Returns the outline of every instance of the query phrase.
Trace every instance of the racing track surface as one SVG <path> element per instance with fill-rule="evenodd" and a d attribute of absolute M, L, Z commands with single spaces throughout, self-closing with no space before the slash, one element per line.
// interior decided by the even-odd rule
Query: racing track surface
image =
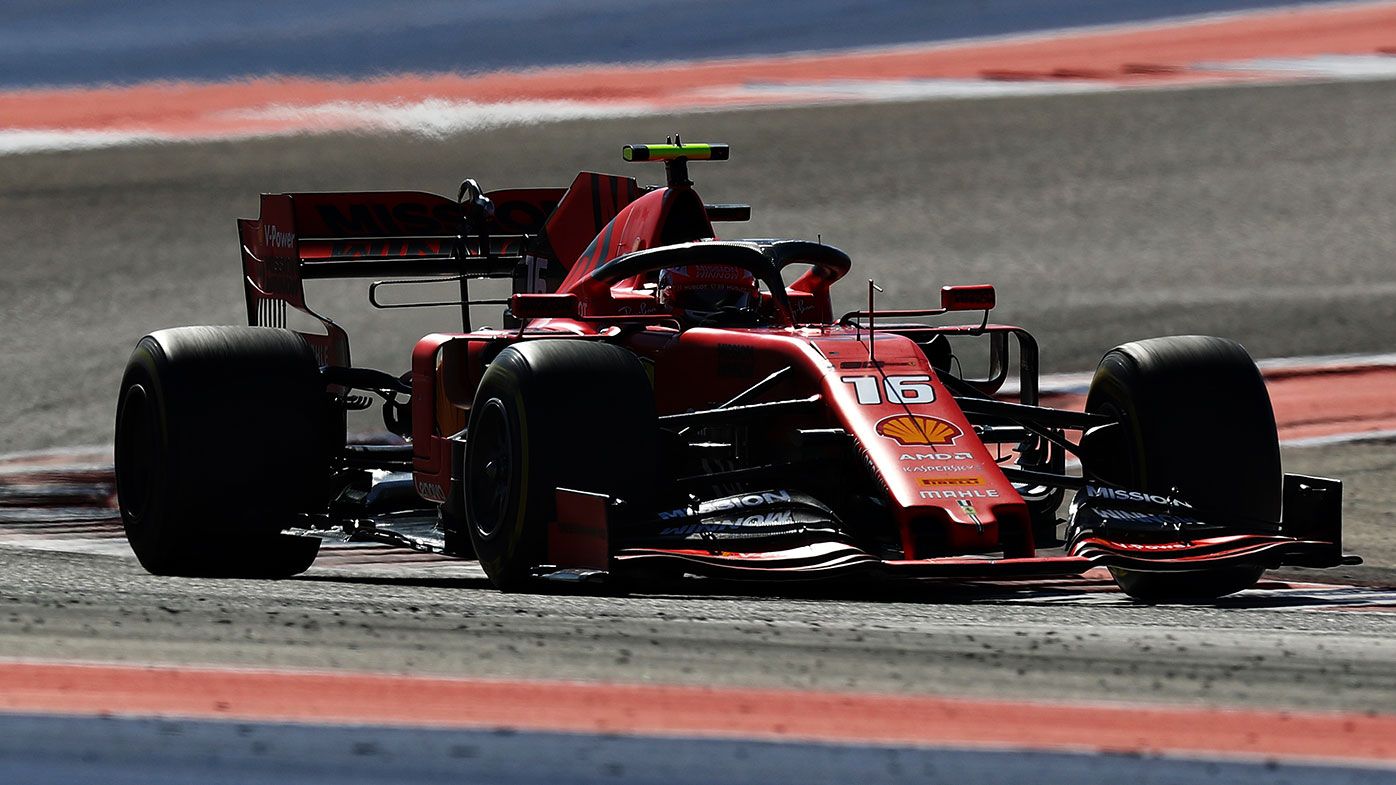
<path fill-rule="evenodd" d="M 688 139 L 718 138 L 734 145 L 731 163 L 694 165 L 699 190 L 709 201 L 751 201 L 754 221 L 727 227 L 729 234 L 822 237 L 853 255 L 856 277 L 876 276 L 889 306 L 934 303 L 942 283 L 990 281 L 999 287 L 998 320 L 1021 323 L 1038 334 L 1047 371 L 1087 370 L 1114 343 L 1160 334 L 1198 332 L 1232 336 L 1260 357 L 1391 350 L 1396 344 L 1396 246 L 1389 210 L 1396 201 L 1396 81 L 1242 89 L 1229 88 L 737 112 L 513 127 L 430 141 L 412 137 L 331 136 L 0 156 L 0 235 L 5 243 L 0 329 L 6 337 L 7 396 L 0 403 L 0 452 L 105 443 L 110 439 L 112 392 L 131 345 L 150 329 L 192 323 L 237 323 L 244 320 L 233 217 L 255 215 L 259 191 L 412 188 L 453 193 L 461 177 L 474 177 L 486 186 L 566 184 L 578 169 L 633 171 L 647 183 L 662 177 L 658 170 L 620 162 L 619 144 L 681 130 Z M 369 315 L 362 282 L 310 291 L 311 303 L 349 326 L 356 362 L 401 371 L 411 338 L 452 324 L 449 310 Z M 838 304 L 853 308 L 864 288 L 848 284 Z"/>
<path fill-rule="evenodd" d="M 699 189 L 711 201 L 751 200 L 756 218 L 743 234 L 823 235 L 879 279 L 893 305 L 932 301 L 941 283 L 992 281 L 1000 286 L 1000 318 L 1036 329 L 1049 371 L 1085 370 L 1114 342 L 1157 334 L 1200 332 L 1237 336 L 1259 357 L 1389 350 L 1396 344 L 1396 258 L 1390 212 L 1396 201 L 1396 83 L 1380 82 L 747 112 L 513 128 L 439 140 L 332 137 L 0 157 L 0 236 L 6 240 L 0 326 L 8 341 L 0 448 L 7 451 L 108 442 L 113 392 L 129 345 L 151 328 L 188 323 L 236 323 L 241 313 L 232 217 L 255 214 L 257 191 L 403 187 L 448 192 L 463 175 L 492 186 L 562 182 L 577 168 L 620 169 L 616 147 L 671 131 L 733 143 L 732 163 L 694 166 Z M 0 545 L 0 651 L 9 657 L 364 670 L 500 678 L 542 678 L 979 696 L 1388 711 L 1396 704 L 1396 613 L 1306 600 L 1306 589 L 1200 607 L 1139 607 L 1111 595 L 1017 596 L 992 587 L 735 594 L 720 587 L 624 598 L 499 595 L 470 566 L 348 565 L 330 558 L 300 579 L 281 582 L 178 580 L 147 577 L 127 556 L 22 550 Z M 1393 586 L 1396 453 L 1388 443 L 1289 450 L 1286 468 L 1346 478 L 1350 543 L 1374 564 L 1348 577 Z M 403 367 L 408 336 L 446 324 L 447 315 L 413 314 L 395 335 L 362 332 L 362 288 L 342 286 L 317 300 L 350 325 L 358 362 Z"/>

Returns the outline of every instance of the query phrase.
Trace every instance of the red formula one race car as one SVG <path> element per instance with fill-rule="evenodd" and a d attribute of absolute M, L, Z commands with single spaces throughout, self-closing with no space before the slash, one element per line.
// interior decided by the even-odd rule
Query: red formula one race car
<path fill-rule="evenodd" d="M 416 192 L 263 194 L 260 219 L 239 221 L 249 327 L 191 327 L 159 331 L 139 341 L 123 379 L 116 424 L 116 468 L 121 511 L 131 546 L 146 569 L 159 574 L 289 576 L 309 568 L 323 538 L 374 540 L 478 560 L 497 587 L 514 591 L 541 580 L 638 582 L 653 576 L 697 575 L 731 579 L 869 577 L 1014 579 L 1077 574 L 1101 564 L 1137 599 L 1211 598 L 1251 587 L 1267 567 L 1357 564 L 1341 552 L 1340 482 L 1281 473 L 1275 423 L 1264 383 L 1249 355 L 1234 341 L 1196 336 L 1159 338 L 1117 346 L 1100 361 L 1084 413 L 1039 406 L 1037 343 L 1021 328 L 987 323 L 996 298 L 991 285 L 946 286 L 938 307 L 889 311 L 869 307 L 835 317 L 829 288 L 850 271 L 850 257 L 833 246 L 801 240 L 717 240 L 713 223 L 748 219 L 748 205 L 704 204 L 687 176 L 690 161 L 727 159 L 727 146 L 672 143 L 624 147 L 625 160 L 664 162 L 667 184 L 650 188 L 629 177 L 582 172 L 569 187 L 485 191 L 466 180 L 457 199 Z M 369 301 L 384 308 L 383 289 L 402 283 L 451 282 L 450 307 L 460 310 L 461 329 L 421 337 L 402 376 L 352 366 L 345 330 L 306 305 L 304 280 L 370 277 Z M 378 401 L 396 443 L 352 444 L 346 438 L 347 413 Z M 470 280 L 510 277 L 514 293 L 506 300 L 470 300 Z M 472 329 L 471 306 L 505 305 L 502 327 Z M 936 323 L 951 312 L 968 312 L 977 324 Z M 960 354 L 986 345 L 987 364 Z M 962 366 L 988 367 L 982 379 L 964 374 Z"/>

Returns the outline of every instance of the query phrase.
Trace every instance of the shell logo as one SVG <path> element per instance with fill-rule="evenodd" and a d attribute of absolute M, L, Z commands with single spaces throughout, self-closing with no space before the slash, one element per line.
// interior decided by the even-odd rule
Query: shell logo
<path fill-rule="evenodd" d="M 949 445 L 962 435 L 962 431 L 953 424 L 937 418 L 920 415 L 898 415 L 880 420 L 875 428 L 879 435 L 895 440 L 899 445 Z"/>

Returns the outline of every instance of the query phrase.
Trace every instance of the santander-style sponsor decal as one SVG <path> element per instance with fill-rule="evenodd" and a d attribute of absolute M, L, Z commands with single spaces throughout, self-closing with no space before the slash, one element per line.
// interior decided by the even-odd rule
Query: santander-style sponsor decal
<path fill-rule="evenodd" d="M 414 484 L 419 495 L 428 500 L 442 502 L 446 501 L 447 497 L 445 490 L 440 484 L 432 482 L 418 481 Z"/>

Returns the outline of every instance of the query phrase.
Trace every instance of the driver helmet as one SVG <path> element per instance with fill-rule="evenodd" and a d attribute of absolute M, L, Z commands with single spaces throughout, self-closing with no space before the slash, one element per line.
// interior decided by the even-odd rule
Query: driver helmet
<path fill-rule="evenodd" d="M 754 314 L 759 299 L 757 279 L 753 273 L 741 267 L 719 264 L 704 264 L 665 268 L 659 272 L 658 293 L 660 303 L 687 323 L 699 324 L 727 314 Z"/>

